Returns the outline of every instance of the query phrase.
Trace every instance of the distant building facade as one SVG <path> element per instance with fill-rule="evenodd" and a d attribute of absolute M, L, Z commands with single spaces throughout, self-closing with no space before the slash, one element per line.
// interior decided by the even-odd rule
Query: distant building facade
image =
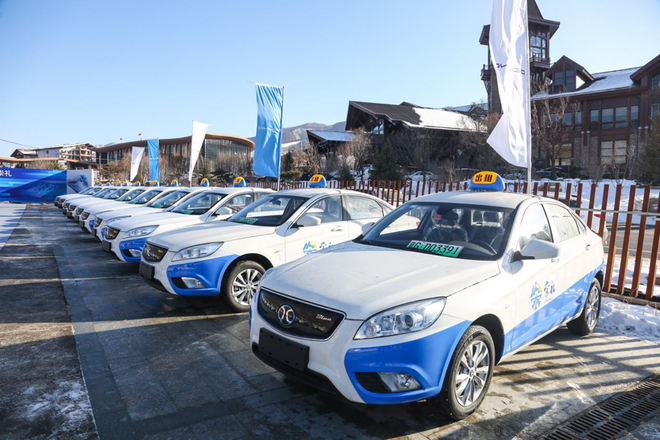
<path fill-rule="evenodd" d="M 90 168 L 96 164 L 96 152 L 93 145 L 89 143 L 74 143 L 70 144 L 63 144 L 50 147 L 38 148 L 21 148 L 14 150 L 10 157 L 29 165 L 30 162 L 24 162 L 27 160 L 57 160 L 61 166 L 65 166 L 70 169 Z"/>
<path fill-rule="evenodd" d="M 538 105 L 545 101 L 556 102 L 562 99 L 571 103 L 561 115 L 549 115 L 553 123 L 560 119 L 564 133 L 559 151 L 552 159 L 533 143 L 533 159 L 535 167 L 558 166 L 572 168 L 575 174 L 585 174 L 585 170 L 596 163 L 606 167 L 628 170 L 630 174 L 647 138 L 652 119 L 660 115 L 660 54 L 641 67 L 595 73 L 591 73 L 584 67 L 566 56 L 561 56 L 555 63 L 551 63 L 550 53 L 551 39 L 560 26 L 560 22 L 544 19 L 535 0 L 528 0 L 528 9 L 531 57 L 532 103 Z M 488 63 L 482 67 L 481 76 L 488 94 L 488 104 L 491 112 L 502 113 L 496 79 L 488 52 Z M 485 25 L 479 41 L 483 45 L 488 46 L 489 25 Z M 539 123 L 543 128 L 549 122 L 541 119 Z"/>

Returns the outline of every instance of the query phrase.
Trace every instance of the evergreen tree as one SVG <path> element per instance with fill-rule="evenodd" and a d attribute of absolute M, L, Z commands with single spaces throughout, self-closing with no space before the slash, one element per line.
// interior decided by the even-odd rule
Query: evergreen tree
<path fill-rule="evenodd" d="M 287 171 L 291 171 L 294 167 L 294 158 L 291 150 L 284 155 L 282 163 L 282 171 L 287 172 Z"/>
<path fill-rule="evenodd" d="M 392 143 L 388 140 L 378 153 L 375 154 L 374 167 L 370 177 L 373 180 L 399 180 L 402 178 L 398 168 L 396 160 L 397 155 Z"/>
<path fill-rule="evenodd" d="M 651 128 L 639 161 L 638 169 L 639 183 L 653 185 L 660 184 L 660 116 L 658 116 L 651 121 Z"/>

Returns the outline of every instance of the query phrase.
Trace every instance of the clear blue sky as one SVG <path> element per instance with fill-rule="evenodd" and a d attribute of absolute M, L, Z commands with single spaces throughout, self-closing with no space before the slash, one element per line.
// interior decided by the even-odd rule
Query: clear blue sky
<path fill-rule="evenodd" d="M 485 98 L 485 90 L 479 78 L 481 65 L 486 61 L 486 49 L 477 42 L 483 25 L 489 22 L 490 0 L 374 1 L 110 1 L 0 0 L 0 138 L 38 147 L 81 140 L 96 144 L 135 139 L 140 132 L 143 138 L 188 136 L 193 119 L 211 124 L 209 132 L 254 136 L 256 124 L 255 92 L 248 80 L 286 86 L 284 126 L 293 126 L 308 122 L 334 123 L 345 119 L 348 100 L 398 103 L 404 100 L 427 106 L 461 105 Z M 657 32 L 660 21 L 660 0 L 537 0 L 544 17 L 562 22 L 551 44 L 552 59 L 566 54 L 593 72 L 641 66 L 660 53 Z M 0 141 L 0 156 L 8 156 L 16 146 Z"/>

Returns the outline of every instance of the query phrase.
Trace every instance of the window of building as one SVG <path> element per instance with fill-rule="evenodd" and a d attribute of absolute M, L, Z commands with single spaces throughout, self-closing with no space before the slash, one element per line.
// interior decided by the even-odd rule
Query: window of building
<path fill-rule="evenodd" d="M 651 90 L 655 90 L 660 89 L 660 73 L 658 74 L 657 74 L 651 78 Z"/>
<path fill-rule="evenodd" d="M 599 128 L 599 111 L 600 110 L 596 109 L 590 111 L 590 130 L 598 130 Z"/>
<path fill-rule="evenodd" d="M 627 118 L 628 108 L 626 107 L 617 107 L 615 110 L 615 127 L 618 128 L 626 128 L 627 126 Z"/>
<path fill-rule="evenodd" d="M 573 113 L 571 112 L 565 112 L 563 118 L 563 125 L 568 126 L 573 125 Z"/>
<path fill-rule="evenodd" d="M 581 131 L 582 127 L 582 113 L 581 111 L 577 111 L 576 113 L 575 111 L 574 125 L 575 123 L 575 131 Z"/>
<path fill-rule="evenodd" d="M 554 92 L 559 93 L 564 91 L 564 73 L 563 71 L 559 71 L 554 73 L 553 80 Z"/>
<path fill-rule="evenodd" d="M 602 129 L 609 129 L 614 128 L 613 119 L 614 121 L 614 109 L 612 108 L 601 109 L 601 115 Z"/>
<path fill-rule="evenodd" d="M 565 85 L 566 91 L 574 91 L 576 87 L 576 81 L 575 70 L 569 69 L 571 70 L 566 70 L 565 75 Z"/>
<path fill-rule="evenodd" d="M 638 105 L 634 105 L 630 107 L 630 126 L 634 128 L 638 127 L 639 125 L 639 107 Z"/>
<path fill-rule="evenodd" d="M 572 162 L 573 153 L 572 144 L 568 143 L 562 145 L 555 160 L 555 166 L 571 166 Z"/>
<path fill-rule="evenodd" d="M 531 30 L 530 33 L 530 46 L 532 61 L 540 61 L 547 60 L 547 32 Z"/>
<path fill-rule="evenodd" d="M 612 165 L 625 164 L 627 161 L 627 140 L 619 140 L 611 141 L 601 141 L 601 165 Z"/>
<path fill-rule="evenodd" d="M 660 103 L 654 103 L 651 105 L 651 109 L 650 113 L 651 119 L 653 119 L 659 116 L 660 116 Z"/>

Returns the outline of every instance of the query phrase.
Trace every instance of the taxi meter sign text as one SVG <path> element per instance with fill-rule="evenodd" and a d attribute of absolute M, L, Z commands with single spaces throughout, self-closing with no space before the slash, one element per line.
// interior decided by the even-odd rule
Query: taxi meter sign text
<path fill-rule="evenodd" d="M 483 171 L 474 175 L 472 179 L 469 184 L 469 189 L 473 191 L 502 191 L 506 188 L 504 182 L 502 179 L 497 173 L 489 171 Z"/>
<path fill-rule="evenodd" d="M 494 172 L 484 171 L 485 172 L 480 172 L 474 175 L 473 178 L 473 183 L 478 184 L 483 184 L 494 183 L 497 179 L 498 175 Z"/>

